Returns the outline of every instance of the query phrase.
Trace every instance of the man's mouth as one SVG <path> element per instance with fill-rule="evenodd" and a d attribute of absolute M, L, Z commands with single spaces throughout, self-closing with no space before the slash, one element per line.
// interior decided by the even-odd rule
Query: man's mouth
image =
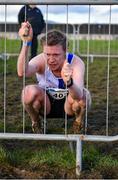
<path fill-rule="evenodd" d="M 56 66 L 56 64 L 52 64 L 54 63 L 50 64 L 48 65 L 50 66 Z"/>

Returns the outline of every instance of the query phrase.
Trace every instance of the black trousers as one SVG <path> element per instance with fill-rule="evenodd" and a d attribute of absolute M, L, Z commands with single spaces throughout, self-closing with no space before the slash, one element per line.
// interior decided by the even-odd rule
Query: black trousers
<path fill-rule="evenodd" d="M 36 56 L 37 54 L 38 44 L 38 40 L 37 35 L 33 35 L 32 43 L 31 50 L 31 54 L 30 59 Z"/>

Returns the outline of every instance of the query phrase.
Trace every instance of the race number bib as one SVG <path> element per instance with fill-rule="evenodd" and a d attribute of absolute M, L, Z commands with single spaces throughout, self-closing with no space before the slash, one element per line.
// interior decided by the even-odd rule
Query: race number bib
<path fill-rule="evenodd" d="M 50 88 L 47 89 L 48 94 L 49 94 L 55 99 L 59 100 L 65 98 L 68 92 L 68 90 L 66 89 Z"/>

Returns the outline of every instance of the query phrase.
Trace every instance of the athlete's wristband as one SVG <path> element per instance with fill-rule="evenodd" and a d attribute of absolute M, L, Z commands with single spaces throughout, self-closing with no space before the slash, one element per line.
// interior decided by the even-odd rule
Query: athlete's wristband
<path fill-rule="evenodd" d="M 23 42 L 23 46 L 32 46 L 32 42 L 30 41 L 28 42 Z"/>
<path fill-rule="evenodd" d="M 67 88 L 71 87 L 73 84 L 73 79 L 71 78 L 67 83 Z"/>

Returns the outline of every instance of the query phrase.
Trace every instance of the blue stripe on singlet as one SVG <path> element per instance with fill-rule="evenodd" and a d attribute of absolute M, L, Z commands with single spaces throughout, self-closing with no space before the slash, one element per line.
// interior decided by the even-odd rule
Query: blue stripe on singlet
<path fill-rule="evenodd" d="M 60 88 L 65 89 L 65 85 L 63 79 L 58 79 L 59 83 L 58 88 Z"/>
<path fill-rule="evenodd" d="M 71 53 L 69 53 L 68 56 L 67 60 L 70 65 L 71 63 L 73 58 L 73 54 Z"/>
<path fill-rule="evenodd" d="M 62 80 L 61 78 L 57 80 L 59 81 L 58 88 L 60 88 L 65 89 L 65 85 L 63 79 Z M 69 53 L 68 54 L 67 60 L 70 65 L 71 63 L 73 58 L 73 54 Z"/>

